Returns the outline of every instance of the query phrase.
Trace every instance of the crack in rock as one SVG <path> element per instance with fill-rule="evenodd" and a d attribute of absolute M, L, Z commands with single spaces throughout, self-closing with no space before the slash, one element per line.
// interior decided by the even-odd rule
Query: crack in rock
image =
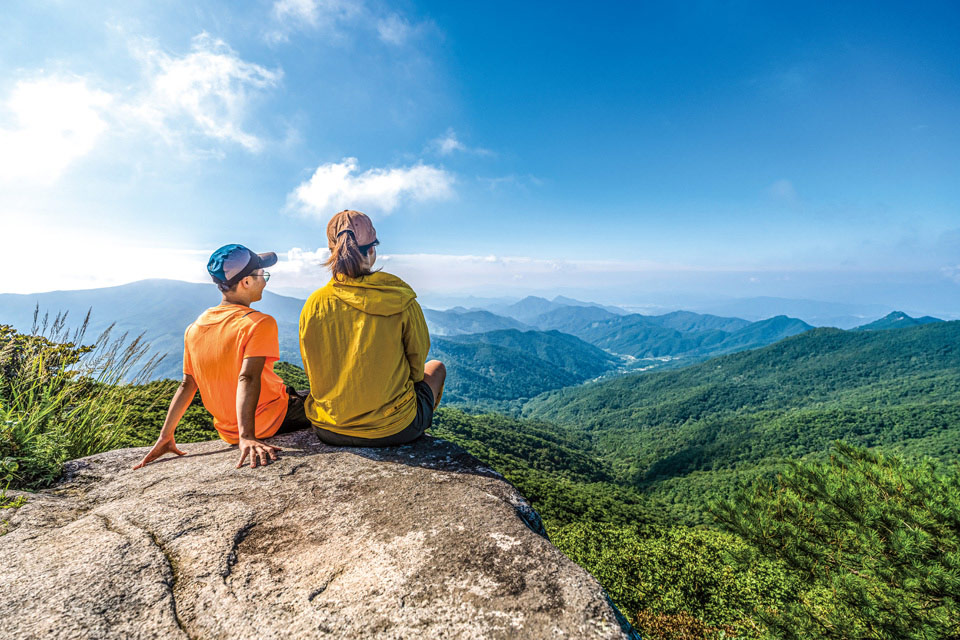
<path fill-rule="evenodd" d="M 176 592 L 176 588 L 179 576 L 177 561 L 173 555 L 169 552 L 156 533 L 144 526 L 136 523 L 130 522 L 129 524 L 144 533 L 150 540 L 163 557 L 171 576 L 169 581 L 165 580 L 164 581 L 170 596 L 171 611 L 178 627 L 183 634 L 190 640 L 195 640 L 195 638 L 188 630 L 180 616 L 179 611 L 180 608 Z"/>
<path fill-rule="evenodd" d="M 231 575 L 233 566 L 235 566 L 238 560 L 238 547 L 250 533 L 252 529 L 256 526 L 256 522 L 248 522 L 235 533 L 230 550 L 227 555 L 225 567 L 221 572 L 221 576 L 226 584 L 227 578 Z"/>
<path fill-rule="evenodd" d="M 320 585 L 309 594 L 308 601 L 312 602 L 316 597 L 324 592 L 335 579 L 344 573 L 344 567 L 339 567 Z"/>

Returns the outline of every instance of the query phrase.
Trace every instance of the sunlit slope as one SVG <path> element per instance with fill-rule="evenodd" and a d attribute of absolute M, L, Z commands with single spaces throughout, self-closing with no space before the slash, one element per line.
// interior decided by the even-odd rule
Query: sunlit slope
<path fill-rule="evenodd" d="M 780 316 L 752 323 L 738 318 L 725 318 L 680 311 L 660 316 L 646 316 L 637 314 L 618 316 L 596 309 L 570 308 L 555 310 L 541 317 L 535 324 L 541 328 L 558 329 L 608 351 L 640 358 L 672 357 L 699 358 L 713 356 L 767 345 L 787 337 L 811 330 L 811 326 L 798 319 Z"/>
<path fill-rule="evenodd" d="M 503 330 L 471 335 L 461 335 L 447 338 L 455 342 L 491 344 L 513 349 L 529 356 L 533 356 L 570 372 L 581 379 L 587 379 L 599 376 L 621 363 L 620 359 L 571 335 L 555 331 L 531 331 Z"/>
<path fill-rule="evenodd" d="M 960 453 L 960 323 L 954 321 L 890 331 L 848 332 L 835 329 L 816 329 L 757 350 L 726 355 L 680 370 L 636 375 L 546 393 L 524 404 L 523 416 L 553 421 L 588 437 L 593 447 L 611 466 L 612 472 L 623 481 L 652 491 L 661 485 L 675 492 L 699 491 L 731 481 L 731 473 L 773 467 L 777 461 L 825 451 L 833 440 L 842 438 L 852 443 L 946 458 Z M 723 470 L 726 480 L 708 473 Z M 679 490 L 676 480 L 690 481 Z"/>
<path fill-rule="evenodd" d="M 504 475 L 519 488 L 548 524 L 554 526 L 587 520 L 625 525 L 663 525 L 670 520 L 663 505 L 614 480 L 606 464 L 596 456 L 584 439 L 548 423 L 514 419 L 494 414 L 475 416 L 453 409 L 440 407 L 435 415 L 430 434 L 457 443 Z"/>
<path fill-rule="evenodd" d="M 614 368 L 619 360 L 605 352 L 574 337 L 557 332 L 548 332 L 506 330 L 450 337 L 434 337 L 431 342 L 430 357 L 440 359 L 445 363 L 448 373 L 444 396 L 446 402 L 467 406 L 498 409 L 518 409 L 520 402 L 548 390 L 581 383 Z"/>

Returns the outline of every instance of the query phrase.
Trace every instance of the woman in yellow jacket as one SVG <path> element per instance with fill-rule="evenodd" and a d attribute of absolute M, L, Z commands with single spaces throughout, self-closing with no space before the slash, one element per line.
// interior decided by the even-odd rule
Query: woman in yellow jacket
<path fill-rule="evenodd" d="M 335 215 L 327 226 L 327 238 L 331 256 L 325 265 L 333 271 L 331 280 L 307 299 L 300 316 L 299 331 L 302 360 L 310 383 L 310 391 L 305 401 L 305 412 L 321 441 L 334 446 L 387 446 L 403 444 L 418 438 L 431 423 L 434 409 L 441 396 L 446 373 L 444 365 L 439 361 L 425 362 L 430 345 L 426 322 L 413 290 L 398 277 L 372 268 L 376 259 L 376 232 L 369 218 L 363 213 L 347 210 Z"/>

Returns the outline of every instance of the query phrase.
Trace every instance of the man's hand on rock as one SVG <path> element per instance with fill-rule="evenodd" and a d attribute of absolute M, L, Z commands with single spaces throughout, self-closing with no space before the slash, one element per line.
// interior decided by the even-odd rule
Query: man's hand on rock
<path fill-rule="evenodd" d="M 134 470 L 142 467 L 167 453 L 174 453 L 181 456 L 186 454 L 178 448 L 173 438 L 171 437 L 168 439 L 159 439 L 148 453 L 144 457 L 140 462 L 133 467 Z"/>
<path fill-rule="evenodd" d="M 283 450 L 279 447 L 273 446 L 256 439 L 250 438 L 240 438 L 239 445 L 241 456 L 237 465 L 237 469 L 241 467 L 249 454 L 250 457 L 250 468 L 257 468 L 258 462 L 262 466 L 267 466 L 268 460 L 277 460 L 276 452 Z"/>

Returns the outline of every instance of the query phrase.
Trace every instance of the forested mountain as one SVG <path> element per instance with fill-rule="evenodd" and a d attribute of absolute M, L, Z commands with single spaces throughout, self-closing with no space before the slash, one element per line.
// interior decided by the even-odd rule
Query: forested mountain
<path fill-rule="evenodd" d="M 622 316 L 599 307 L 571 306 L 563 306 L 549 310 L 530 319 L 529 323 L 541 330 L 557 330 L 566 333 L 573 334 L 594 323 L 614 320 Z"/>
<path fill-rule="evenodd" d="M 481 343 L 501 346 L 541 359 L 584 379 L 594 378 L 621 364 L 622 360 L 571 335 L 556 331 L 529 331 L 503 330 L 470 335 L 453 336 L 447 339 L 457 342 L 466 343 Z"/>
<path fill-rule="evenodd" d="M 896 329 L 943 321 L 938 318 L 929 316 L 925 316 L 918 318 L 913 318 L 901 311 L 895 311 L 879 319 L 870 323 L 856 327 L 858 331 L 879 330 Z"/>
<path fill-rule="evenodd" d="M 462 334 L 471 334 L 504 329 L 513 329 L 528 330 L 533 328 L 511 318 L 502 316 L 483 310 L 452 309 L 444 311 L 424 308 L 423 312 L 431 335 L 440 336 L 450 336 Z"/>
<path fill-rule="evenodd" d="M 619 359 L 572 336 L 556 332 L 547 332 L 506 330 L 441 338 L 432 337 L 430 357 L 442 360 L 448 369 L 447 385 L 444 394 L 444 401 L 474 408 L 517 410 L 523 400 L 548 390 L 577 384 L 600 375 L 619 365 Z"/>
<path fill-rule="evenodd" d="M 960 452 L 960 321 L 927 324 L 897 331 L 850 332 L 834 329 L 816 329 L 763 348 L 724 356 L 680 370 L 633 375 L 546 393 L 524 404 L 523 416 L 565 424 L 571 431 L 588 434 L 591 443 L 623 482 L 684 504 L 693 520 L 709 494 L 726 491 L 739 481 L 776 468 L 782 459 L 823 453 L 836 438 L 864 446 L 882 445 L 885 449 L 948 458 Z"/>
<path fill-rule="evenodd" d="M 550 315 L 550 320 L 556 324 L 560 316 L 565 313 L 565 331 L 608 351 L 640 358 L 675 357 L 702 358 L 766 345 L 787 337 L 813 328 L 800 320 L 780 316 L 752 323 L 736 318 L 727 318 L 683 312 L 676 312 L 659 316 L 647 316 L 636 314 L 604 318 L 595 312 L 590 312 L 593 316 L 560 310 Z"/>
<path fill-rule="evenodd" d="M 606 310 L 618 315 L 627 315 L 629 312 L 621 307 L 608 305 L 602 305 L 597 303 L 584 301 L 579 300 L 560 295 L 553 297 L 552 302 L 555 304 L 570 306 L 594 307 Z"/>
<path fill-rule="evenodd" d="M 685 332 L 698 332 L 718 330 L 730 333 L 737 332 L 749 326 L 751 322 L 740 318 L 730 317 L 723 317 L 712 315 L 695 313 L 687 311 L 677 311 L 657 316 L 648 316 L 651 321 L 663 327 Z"/>

